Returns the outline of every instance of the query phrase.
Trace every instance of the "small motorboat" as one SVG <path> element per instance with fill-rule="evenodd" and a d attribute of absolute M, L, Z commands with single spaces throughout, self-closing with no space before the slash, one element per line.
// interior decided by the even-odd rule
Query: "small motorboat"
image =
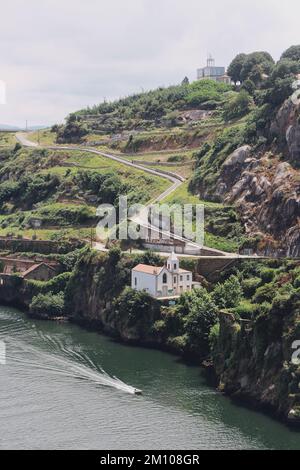
<path fill-rule="evenodd" d="M 140 396 L 143 394 L 142 390 L 137 389 L 135 387 L 134 391 L 134 394 Z"/>

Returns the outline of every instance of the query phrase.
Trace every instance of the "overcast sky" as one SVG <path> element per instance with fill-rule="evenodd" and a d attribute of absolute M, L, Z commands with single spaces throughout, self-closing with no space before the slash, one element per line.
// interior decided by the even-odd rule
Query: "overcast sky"
<path fill-rule="evenodd" d="M 186 75 L 193 81 L 196 76 L 196 69 L 204 64 L 209 52 L 214 56 L 218 65 L 228 65 L 236 53 L 267 49 L 277 60 L 283 50 L 291 45 L 300 43 L 300 2 L 296 0 L 225 0 L 30 0 L 10 0 L 1 3 L 0 18 L 0 79 L 5 81 L 7 89 L 7 105 L 0 105 L 0 123 L 23 125 L 27 118 L 30 125 L 60 122 L 69 112 L 98 103 L 104 99 L 112 99 L 145 89 L 179 83 Z"/>

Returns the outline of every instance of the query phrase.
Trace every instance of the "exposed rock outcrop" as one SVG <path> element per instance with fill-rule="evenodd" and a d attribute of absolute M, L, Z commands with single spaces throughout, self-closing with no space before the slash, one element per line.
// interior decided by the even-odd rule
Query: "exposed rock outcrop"
<path fill-rule="evenodd" d="M 270 235 L 283 248 L 294 254 L 300 254 L 300 247 L 299 243 L 300 235 L 299 219 L 300 215 L 300 184 L 298 171 L 287 162 L 281 162 L 277 156 L 270 152 L 255 155 L 250 146 L 243 146 L 231 154 L 223 164 L 216 189 L 217 194 L 221 196 L 223 201 L 235 205 L 241 214 L 248 233 L 252 235 L 258 232 L 264 232 L 266 236 Z"/>
<path fill-rule="evenodd" d="M 299 390 L 300 370 L 298 366 L 291 363 L 293 351 L 292 346 L 294 334 L 291 329 L 293 322 L 293 312 L 285 318 L 274 311 L 273 315 L 259 318 L 254 322 L 237 322 L 234 315 L 224 312 L 220 312 L 220 336 L 214 352 L 214 367 L 219 380 L 219 389 L 234 397 L 246 400 L 247 402 L 274 412 L 292 423 L 300 423 L 300 395 Z"/>
<path fill-rule="evenodd" d="M 270 132 L 273 137 L 277 137 L 280 143 L 287 146 L 288 156 L 293 161 L 300 160 L 300 124 L 299 120 L 300 112 L 300 90 L 295 86 L 296 89 L 293 95 L 287 100 L 284 103 L 277 113 L 276 117 L 271 126 Z"/>

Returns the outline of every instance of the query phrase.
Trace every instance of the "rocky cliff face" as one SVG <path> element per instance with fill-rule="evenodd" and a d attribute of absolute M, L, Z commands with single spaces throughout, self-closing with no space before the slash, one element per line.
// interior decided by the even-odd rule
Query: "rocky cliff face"
<path fill-rule="evenodd" d="M 300 161 L 300 123 L 299 119 L 300 105 L 300 100 L 293 95 L 279 110 L 270 130 L 276 142 L 269 151 L 256 151 L 248 145 L 240 147 L 230 155 L 223 164 L 216 187 L 216 193 L 224 202 L 236 205 L 242 216 L 248 233 L 252 235 L 260 235 L 269 239 L 273 245 L 287 250 L 289 255 L 300 256 L 300 228 L 299 224 L 300 208 L 300 172 L 297 168 Z M 279 153 L 280 148 L 283 153 Z"/>
<path fill-rule="evenodd" d="M 233 397 L 242 399 L 259 406 L 272 411 L 291 422 L 300 422 L 300 392 L 299 388 L 300 374 L 300 367 L 291 363 L 293 351 L 292 346 L 297 335 L 296 316 L 292 309 L 290 315 L 284 316 L 274 309 L 271 316 L 261 316 L 254 322 L 236 322 L 234 315 L 225 312 L 220 314 L 220 334 L 217 346 L 214 352 L 214 365 L 216 373 L 220 380 L 219 388 Z"/>
<path fill-rule="evenodd" d="M 277 138 L 279 143 L 285 147 L 288 158 L 299 163 L 300 153 L 300 124 L 299 120 L 300 104 L 300 90 L 296 84 L 295 86 L 295 93 L 287 100 L 284 103 L 277 113 L 276 117 L 271 125 L 270 132 L 273 137 Z"/>
<path fill-rule="evenodd" d="M 115 259 L 105 254 L 91 253 L 81 259 L 67 287 L 66 295 L 68 316 L 72 320 L 80 324 L 97 329 L 117 337 L 127 342 L 148 344 L 152 344 L 156 341 L 151 332 L 152 328 L 160 313 L 157 303 L 149 297 L 140 305 L 138 318 L 129 310 L 130 300 L 124 299 L 123 306 L 121 301 L 117 302 L 125 287 L 131 284 L 131 269 L 133 265 L 133 261 L 125 258 Z"/>

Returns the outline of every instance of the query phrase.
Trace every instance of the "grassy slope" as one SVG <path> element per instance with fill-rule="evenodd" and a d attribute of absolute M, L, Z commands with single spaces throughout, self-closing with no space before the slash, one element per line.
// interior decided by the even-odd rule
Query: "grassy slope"
<path fill-rule="evenodd" d="M 220 135 L 225 128 L 231 129 L 232 124 L 224 122 L 222 115 L 223 104 L 237 95 L 227 87 L 220 87 L 212 82 L 194 82 L 187 87 L 177 87 L 143 94 L 107 105 L 96 107 L 92 110 L 85 110 L 78 113 L 84 125 L 88 127 L 90 133 L 82 139 L 82 144 L 88 144 L 100 150 L 117 154 L 129 160 L 138 160 L 150 162 L 161 162 L 159 168 L 176 173 L 185 177 L 188 181 L 166 200 L 167 203 L 188 203 L 197 204 L 203 202 L 189 191 L 189 181 L 194 177 L 195 155 L 200 149 L 204 142 L 213 141 Z M 205 202 L 206 208 L 210 209 L 206 230 L 206 245 L 226 251 L 236 251 L 241 241 L 240 235 L 232 236 L 232 231 L 225 234 L 223 229 L 211 230 L 211 222 L 214 216 L 218 219 L 222 211 L 228 209 L 221 205 Z M 181 112 L 190 109 L 201 109 L 201 103 L 214 101 L 217 105 L 214 113 L 206 118 L 191 122 L 179 122 L 178 117 Z M 86 156 L 84 166 L 91 169 L 104 171 L 107 164 L 101 157 L 93 156 Z M 55 134 L 48 131 L 40 132 L 40 141 L 46 143 L 52 142 Z M 163 164 L 176 156 L 180 156 L 182 161 L 171 167 Z M 164 119 L 167 119 L 171 109 L 176 114 L 174 123 L 165 125 Z M 77 165 L 82 165 L 82 157 L 74 155 L 69 161 Z M 57 174 L 63 175 L 64 170 L 61 165 L 51 170 Z M 158 194 L 164 185 L 157 182 L 154 189 L 154 195 Z M 135 176 L 130 178 L 131 170 L 125 171 L 129 173 L 124 176 L 128 179 L 135 180 Z M 96 117 L 94 121 L 84 118 L 89 114 Z M 160 121 L 156 121 L 152 116 L 157 113 L 160 117 Z M 33 133 L 31 138 L 37 140 L 37 133 Z M 107 126 L 114 130 L 104 132 Z M 142 183 L 138 188 L 144 188 Z M 131 136 L 131 129 L 135 129 Z M 111 167 L 116 168 L 111 162 Z M 117 134 L 116 140 L 113 134 Z"/>
<path fill-rule="evenodd" d="M 145 203 L 167 189 L 170 183 L 165 179 L 146 174 L 142 171 L 130 169 L 126 166 L 110 160 L 104 157 L 93 155 L 83 151 L 74 152 L 50 151 L 43 151 L 22 149 L 18 152 L 11 154 L 0 162 L 0 170 L 3 181 L 5 180 L 5 175 L 10 174 L 10 182 L 17 181 L 26 176 L 51 176 L 56 175 L 59 179 L 59 185 L 54 192 L 29 210 L 22 207 L 20 203 L 6 202 L 0 217 L 0 235 L 12 234 L 31 238 L 35 233 L 39 239 L 52 239 L 60 236 L 85 238 L 90 235 L 90 228 L 85 227 L 86 224 L 75 224 L 69 221 L 77 211 L 83 211 L 93 217 L 97 205 L 86 202 L 84 191 L 79 191 L 74 185 L 74 178 L 81 173 L 96 173 L 100 175 L 115 176 L 119 178 L 121 184 L 127 187 L 131 196 L 139 194 L 141 202 Z M 34 231 L 28 222 L 32 216 L 43 219 L 43 225 L 41 229 Z M 96 222 L 91 222 L 87 225 L 95 226 Z M 65 222 L 64 213 L 68 214 Z M 141 186 L 144 190 L 143 194 L 140 190 Z"/>
<path fill-rule="evenodd" d="M 193 204 L 191 205 L 203 204 L 205 209 L 205 220 L 206 224 L 205 237 L 205 246 L 212 247 L 224 251 L 234 252 L 238 250 L 239 244 L 238 240 L 230 237 L 221 236 L 210 233 L 207 229 L 207 223 L 210 219 L 218 216 L 217 211 L 222 213 L 224 210 L 231 209 L 226 207 L 222 203 L 217 203 L 200 200 L 198 196 L 193 195 L 188 188 L 188 182 L 186 182 L 172 194 L 166 198 L 163 202 L 169 204 Z"/>
<path fill-rule="evenodd" d="M 8 147 L 13 146 L 17 143 L 16 142 L 15 134 L 10 132 L 0 132 L 0 148 L 3 147 Z"/>
<path fill-rule="evenodd" d="M 43 130 L 31 132 L 29 135 L 29 139 L 35 142 L 39 141 L 41 145 L 55 145 L 56 135 L 56 134 L 51 132 L 50 129 L 43 129 Z"/>

